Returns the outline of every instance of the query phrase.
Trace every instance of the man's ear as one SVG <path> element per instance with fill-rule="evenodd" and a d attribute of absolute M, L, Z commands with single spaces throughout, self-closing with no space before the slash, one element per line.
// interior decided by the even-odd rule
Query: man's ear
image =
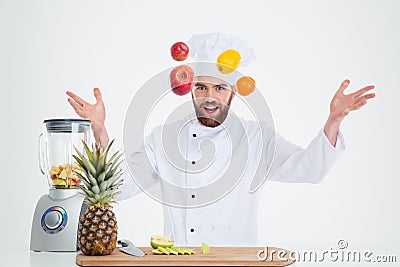
<path fill-rule="evenodd" d="M 236 92 L 237 90 L 235 85 L 233 85 L 232 88 L 232 100 L 233 98 L 236 94 Z"/>

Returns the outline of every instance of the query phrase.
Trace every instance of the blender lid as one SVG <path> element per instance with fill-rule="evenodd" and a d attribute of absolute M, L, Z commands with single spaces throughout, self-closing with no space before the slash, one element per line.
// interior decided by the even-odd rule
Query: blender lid
<path fill-rule="evenodd" d="M 43 122 L 44 124 L 45 122 L 48 133 L 49 132 L 58 133 L 69 133 L 76 132 L 80 133 L 85 132 L 90 128 L 91 122 L 90 120 L 78 119 L 48 119 Z"/>

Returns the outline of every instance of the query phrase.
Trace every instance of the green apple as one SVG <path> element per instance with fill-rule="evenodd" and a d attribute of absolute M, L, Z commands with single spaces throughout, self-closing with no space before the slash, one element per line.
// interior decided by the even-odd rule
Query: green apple
<path fill-rule="evenodd" d="M 156 249 L 160 247 L 165 248 L 169 248 L 173 246 L 174 245 L 174 241 L 172 239 L 161 236 L 152 236 L 150 242 L 152 248 Z"/>
<path fill-rule="evenodd" d="M 210 254 L 210 249 L 208 245 L 209 244 L 203 243 L 202 244 L 202 253 L 205 254 Z"/>
<path fill-rule="evenodd" d="M 174 255 L 183 254 L 183 252 L 180 248 L 172 247 L 171 246 L 171 251 Z M 175 252 L 172 252 L 173 251 Z"/>
<path fill-rule="evenodd" d="M 161 251 L 157 249 L 154 249 L 152 250 L 153 254 L 157 255 L 161 255 L 165 254 Z"/>
<path fill-rule="evenodd" d="M 163 253 L 164 254 L 169 255 L 170 253 L 170 249 L 168 248 L 158 247 L 157 249 Z"/>
<path fill-rule="evenodd" d="M 192 250 L 187 248 L 183 248 L 183 252 L 185 252 L 182 254 L 187 254 L 192 255 L 190 254 L 195 254 L 195 251 Z"/>

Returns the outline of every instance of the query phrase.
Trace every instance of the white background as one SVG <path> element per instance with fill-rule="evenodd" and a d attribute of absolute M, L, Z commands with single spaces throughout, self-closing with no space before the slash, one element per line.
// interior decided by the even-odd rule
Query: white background
<path fill-rule="evenodd" d="M 132 97 L 141 85 L 153 75 L 175 64 L 169 55 L 170 45 L 177 41 L 187 41 L 193 33 L 222 32 L 243 37 L 256 51 L 256 61 L 244 71 L 254 77 L 272 111 L 277 131 L 296 144 L 306 146 L 323 126 L 328 115 L 330 100 L 342 81 L 347 78 L 351 80 L 348 93 L 370 84 L 376 85 L 376 99 L 371 100 L 362 110 L 351 113 L 341 126 L 348 148 L 322 183 L 317 185 L 268 183 L 264 192 L 260 211 L 259 234 L 261 245 L 272 245 L 296 249 L 296 244 L 310 244 L 309 248 L 328 249 L 335 246 L 338 239 L 346 239 L 351 249 L 366 248 L 400 256 L 399 175 L 399 112 L 397 104 L 400 96 L 400 2 L 393 1 L 146 1 L 14 1 L 0 0 L 0 9 L 1 168 L 2 172 L 1 209 L 0 227 L 1 231 L 0 254 L 7 248 L 28 251 L 32 216 L 36 203 L 40 196 L 47 193 L 47 182 L 38 170 L 37 139 L 42 130 L 42 120 L 49 118 L 77 117 L 68 105 L 65 90 L 71 90 L 93 102 L 92 88 L 97 86 L 102 90 L 107 109 L 106 123 L 111 137 L 116 137 L 121 146 L 124 116 Z M 143 194 L 116 206 L 120 236 L 130 238 L 135 244 L 147 246 L 151 235 L 162 233 L 162 212 L 160 204 Z"/>

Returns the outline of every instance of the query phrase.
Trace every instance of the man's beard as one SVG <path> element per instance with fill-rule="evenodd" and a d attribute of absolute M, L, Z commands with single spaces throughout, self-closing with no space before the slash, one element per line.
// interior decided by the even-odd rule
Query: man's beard
<path fill-rule="evenodd" d="M 216 101 L 205 101 L 198 106 L 197 105 L 194 99 L 193 100 L 196 115 L 199 121 L 204 125 L 208 127 L 212 127 L 213 128 L 218 126 L 224 122 L 228 114 L 230 107 L 230 106 L 232 99 L 232 94 L 231 94 L 228 101 L 226 105 L 224 104 L 218 103 L 218 106 Z M 218 115 L 210 115 L 205 112 L 204 107 L 208 105 L 214 106 L 218 107 L 219 111 L 217 111 Z"/>

